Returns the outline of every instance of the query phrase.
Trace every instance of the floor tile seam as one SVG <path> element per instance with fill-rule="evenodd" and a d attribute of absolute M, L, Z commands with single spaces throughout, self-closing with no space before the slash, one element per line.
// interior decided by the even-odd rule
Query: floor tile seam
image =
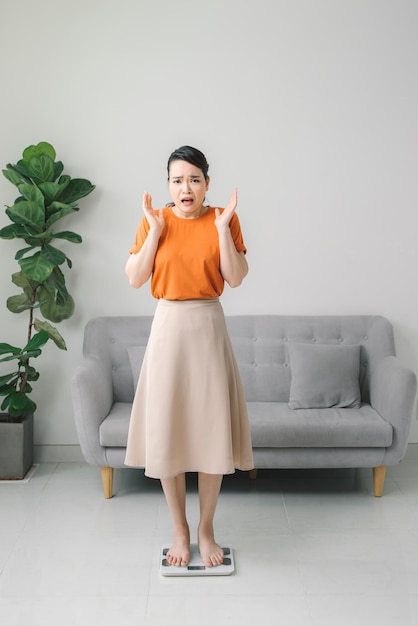
<path fill-rule="evenodd" d="M 402 478 L 398 478 L 394 477 L 395 478 L 391 478 L 397 487 L 398 488 L 403 500 L 405 501 L 409 508 L 414 508 L 410 501 L 410 497 L 408 497 L 407 493 L 405 493 L 404 489 L 400 483 L 399 481 L 402 481 Z"/>
<path fill-rule="evenodd" d="M 54 600 L 59 600 L 68 599 L 72 601 L 77 600 L 83 601 L 90 600 L 100 601 L 102 604 L 104 599 L 104 594 L 88 594 L 84 595 L 71 593 L 67 595 L 63 595 L 59 594 L 55 595 L 46 592 L 43 594 L 37 593 L 36 595 L 26 594 L 13 595 L 9 594 L 0 594 L 0 606 L 2 600 L 21 602 L 22 601 L 44 600 L 49 603 Z M 132 593 L 130 594 L 106 594 L 105 600 L 120 600 L 137 599 L 139 598 L 146 599 L 149 594 L 137 593 Z"/>
<path fill-rule="evenodd" d="M 394 533 L 400 530 L 404 532 L 415 533 L 418 529 L 418 519 L 416 522 L 400 527 L 396 525 L 360 526 L 341 526 L 336 524 L 331 526 L 326 526 L 310 525 L 312 526 L 297 524 L 293 524 L 291 527 L 295 534 L 303 534 L 317 531 L 330 532 L 335 533 L 336 530 L 343 532 L 362 532 L 364 533 L 368 531 L 373 532 L 387 532 Z"/>
<path fill-rule="evenodd" d="M 14 553 L 18 540 L 18 538 L 17 538 L 6 559 L 3 566 L 0 569 L 0 600 L 2 596 L 1 593 L 1 584 L 2 578 L 7 572 L 9 565 L 10 562 L 14 555 Z"/>
<path fill-rule="evenodd" d="M 281 499 L 285 517 L 288 528 L 293 535 L 293 530 L 289 515 L 288 507 L 287 506 L 285 496 L 283 490 L 280 490 Z"/>
<path fill-rule="evenodd" d="M 265 598 L 270 598 L 283 597 L 295 599 L 306 599 L 307 595 L 305 591 L 301 592 L 273 592 L 249 593 L 247 589 L 240 592 L 222 593 L 216 598 L 242 598 L 243 596 L 250 599 L 259 600 Z M 178 592 L 170 594 L 163 594 L 155 592 L 149 593 L 149 599 L 154 600 L 163 597 L 179 597 Z M 199 594 L 194 586 L 191 596 L 194 598 L 199 597 L 215 597 L 215 594 L 211 594 L 203 590 Z"/>
<path fill-rule="evenodd" d="M 160 496 L 158 505 L 155 516 L 155 525 L 153 531 L 151 557 L 148 567 L 147 582 L 147 589 L 145 606 L 144 613 L 144 619 L 146 619 L 148 611 L 149 603 L 153 580 L 154 572 L 158 570 L 161 546 L 161 540 L 159 537 L 159 533 L 158 522 L 161 510 L 163 500 L 163 496 Z"/>
<path fill-rule="evenodd" d="M 57 461 L 56 463 L 46 464 L 49 465 L 54 465 L 54 467 L 45 480 L 41 488 L 37 494 L 37 504 L 38 505 L 34 506 L 34 510 L 38 510 L 39 506 L 41 506 L 42 495 L 45 493 L 46 489 L 50 482 L 53 476 L 56 472 L 59 465 L 60 465 Z M 36 481 L 36 476 L 35 479 Z"/>
<path fill-rule="evenodd" d="M 319 598 L 340 597 L 353 599 L 368 598 L 375 598 L 377 599 L 390 597 L 391 598 L 397 598 L 401 599 L 408 598 L 418 598 L 418 591 L 413 592 L 409 591 L 401 592 L 394 591 L 394 592 L 387 591 L 377 592 L 376 591 L 372 592 L 329 592 L 325 593 L 323 592 L 307 591 L 306 594 L 307 599 L 311 598 Z"/>
<path fill-rule="evenodd" d="M 45 491 L 46 487 L 50 480 L 58 465 L 56 462 L 54 469 L 49 475 L 45 481 L 34 499 L 33 505 L 27 512 L 25 520 L 17 534 L 13 547 L 7 560 L 5 566 L 0 574 L 3 572 L 6 567 L 9 560 L 13 555 L 13 553 L 22 537 L 27 536 L 27 529 L 32 525 L 32 521 L 37 513 L 40 509 L 42 505 L 42 495 Z M 36 480 L 36 477 L 33 479 Z"/>
<path fill-rule="evenodd" d="M 189 595 L 194 598 L 215 599 L 217 600 L 227 598 L 232 599 L 245 598 L 252 599 L 257 602 L 266 598 L 281 598 L 279 599 L 289 598 L 297 600 L 306 600 L 306 591 L 298 592 L 275 592 L 249 593 L 247 589 L 243 589 L 242 591 L 234 591 L 228 592 L 216 590 L 197 590 L 195 585 Z M 164 598 L 177 598 L 185 596 L 187 598 L 189 594 L 185 592 L 184 594 L 179 592 L 177 587 L 172 592 L 164 593 L 160 591 L 149 592 L 149 601 L 153 601 Z"/>
<path fill-rule="evenodd" d="M 276 526 L 265 524 L 255 524 L 237 528 L 233 530 L 234 536 L 244 536 L 250 534 L 264 532 L 273 535 L 277 535 L 288 536 L 292 534 L 292 528 L 279 528 Z M 223 524 L 216 524 L 216 530 L 217 534 L 231 532 L 231 527 Z"/>
<path fill-rule="evenodd" d="M 376 558 L 367 557 L 361 558 L 354 557 L 350 560 L 337 555 L 335 558 L 321 557 L 319 554 L 317 557 L 303 558 L 300 556 L 296 556 L 295 559 L 302 567 L 328 567 L 338 566 L 342 569 L 346 568 L 350 568 L 354 566 L 370 569 L 379 569 L 379 572 L 384 567 L 392 567 L 396 566 L 406 568 L 407 566 L 407 559 L 399 560 L 401 559 L 389 559 L 382 556 L 380 560 Z M 404 568 L 404 573 L 408 574 L 408 572 Z"/>

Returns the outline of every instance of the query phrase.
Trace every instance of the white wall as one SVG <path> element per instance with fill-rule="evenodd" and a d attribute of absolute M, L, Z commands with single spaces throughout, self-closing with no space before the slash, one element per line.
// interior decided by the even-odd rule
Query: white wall
<path fill-rule="evenodd" d="M 39 364 L 42 374 L 34 395 L 39 406 L 36 418 L 36 442 L 45 446 L 77 444 L 68 385 L 71 372 L 80 360 L 83 329 L 88 319 L 96 315 L 153 313 L 154 305 L 147 286 L 138 292 L 128 287 L 123 268 L 141 212 L 140 199 L 144 188 L 153 193 L 155 206 L 167 203 L 165 163 L 171 150 L 187 142 L 202 149 L 211 163 L 212 184 L 208 199 L 214 204 L 225 205 L 233 186 L 239 188 L 239 214 L 249 252 L 250 274 L 239 290 L 227 289 L 222 300 L 227 313 L 346 314 L 367 313 L 387 315 L 394 324 L 399 355 L 404 362 L 418 371 L 418 330 L 416 285 L 418 206 L 417 180 L 418 134 L 418 4 L 413 0 L 166 0 L 16 0 L 0 8 L 0 164 L 17 161 L 24 146 L 43 140 L 52 142 L 70 174 L 91 179 L 98 189 L 80 204 L 80 213 L 68 219 L 68 228 L 83 235 L 83 246 L 68 245 L 67 251 L 75 265 L 66 278 L 78 308 L 73 318 L 59 326 L 70 348 L 66 354 L 48 345 Z M 1 240 L 1 303 L 15 291 L 8 277 L 17 268 L 13 256 L 19 244 Z M 0 340 L 21 343 L 26 320 L 9 312 L 0 305 Z M 16 191 L 3 177 L 0 181 L 1 204 L 13 203 Z M 418 441 L 416 421 L 410 440 Z M 2 214 L 0 226 L 9 223 Z"/>

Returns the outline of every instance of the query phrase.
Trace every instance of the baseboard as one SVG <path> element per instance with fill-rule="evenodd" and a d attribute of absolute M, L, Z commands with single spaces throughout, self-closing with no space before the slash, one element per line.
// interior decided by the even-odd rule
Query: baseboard
<path fill-rule="evenodd" d="M 37 463 L 77 462 L 85 462 L 79 445 L 34 445 L 34 462 Z"/>

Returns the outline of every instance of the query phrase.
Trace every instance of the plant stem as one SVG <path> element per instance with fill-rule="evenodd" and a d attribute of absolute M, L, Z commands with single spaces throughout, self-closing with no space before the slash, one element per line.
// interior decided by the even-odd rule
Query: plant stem
<path fill-rule="evenodd" d="M 32 306 L 29 311 L 29 322 L 28 327 L 27 344 L 31 340 L 33 328 L 33 317 L 34 319 L 33 306 L 36 301 L 36 289 L 32 293 L 31 302 Z M 20 378 L 19 392 L 23 392 L 27 382 L 28 377 L 27 368 L 29 364 L 29 358 L 26 362 L 25 373 Z"/>
<path fill-rule="evenodd" d="M 36 298 L 35 299 L 36 290 L 35 290 L 31 298 L 31 306 L 29 314 L 29 319 L 28 332 L 27 342 L 28 344 L 31 339 L 32 335 L 33 323 L 33 305 L 35 304 Z"/>

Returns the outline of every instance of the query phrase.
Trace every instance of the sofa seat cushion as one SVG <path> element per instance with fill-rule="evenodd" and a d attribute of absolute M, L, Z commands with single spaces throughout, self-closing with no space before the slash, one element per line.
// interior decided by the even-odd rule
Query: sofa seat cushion
<path fill-rule="evenodd" d="M 106 447 L 126 447 L 132 404 L 123 402 L 115 402 L 112 406 L 111 410 L 100 426 L 99 431 L 99 437 L 100 445 Z"/>
<path fill-rule="evenodd" d="M 343 448 L 356 447 L 387 447 L 391 445 L 393 434 L 392 427 L 369 404 L 364 404 L 358 409 L 300 409 L 296 411 L 290 409 L 287 403 L 271 402 L 247 402 L 251 430 L 253 447 L 339 447 Z M 116 402 L 108 415 L 102 423 L 99 430 L 100 444 L 105 447 L 126 447 L 132 403 Z"/>
<path fill-rule="evenodd" d="M 253 448 L 262 447 L 337 447 L 345 448 L 354 447 L 387 447 L 391 445 L 393 436 L 392 426 L 385 421 L 369 404 L 362 404 L 359 409 L 351 408 L 302 409 L 295 411 L 289 408 L 288 403 L 270 402 L 247 402 L 251 431 Z"/>

